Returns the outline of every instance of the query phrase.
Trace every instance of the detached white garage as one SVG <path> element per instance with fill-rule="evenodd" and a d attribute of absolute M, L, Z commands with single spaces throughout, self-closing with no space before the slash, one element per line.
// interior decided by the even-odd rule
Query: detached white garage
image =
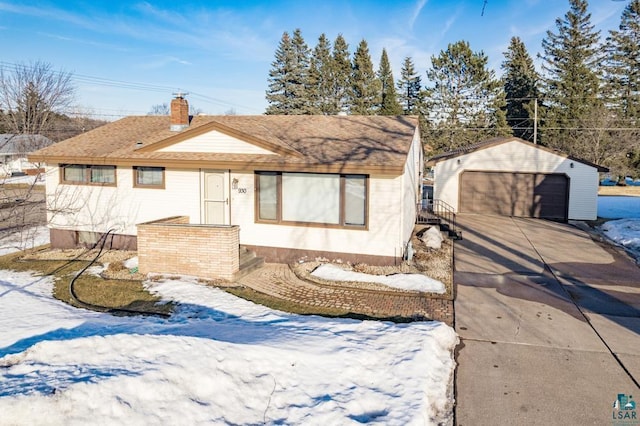
<path fill-rule="evenodd" d="M 475 213 L 538 218 L 565 221 L 570 219 L 579 220 L 594 220 L 597 216 L 597 197 L 599 181 L 599 172 L 608 172 L 606 168 L 546 148 L 515 137 L 492 139 L 458 150 L 438 155 L 430 159 L 427 164 L 434 167 L 434 197 L 450 205 L 457 213 Z"/>

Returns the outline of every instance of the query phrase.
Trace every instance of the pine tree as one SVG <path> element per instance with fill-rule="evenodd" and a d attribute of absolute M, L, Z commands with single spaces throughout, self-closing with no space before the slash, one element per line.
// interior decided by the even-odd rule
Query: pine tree
<path fill-rule="evenodd" d="M 404 115 L 418 115 L 421 111 L 424 101 L 424 93 L 422 87 L 421 77 L 417 74 L 412 60 L 410 57 L 406 57 L 402 66 L 400 79 L 397 83 L 397 87 L 402 110 Z"/>
<path fill-rule="evenodd" d="M 611 30 L 606 42 L 607 59 L 606 64 L 606 96 L 613 118 L 608 126 L 609 130 L 608 134 L 609 138 L 597 146 L 603 159 L 601 163 L 606 165 L 616 175 L 640 175 L 640 170 L 637 159 L 640 152 L 640 0 L 634 0 L 626 6 L 622 14 L 618 31 Z"/>
<path fill-rule="evenodd" d="M 380 62 L 378 73 L 377 75 L 381 85 L 381 101 L 378 114 L 383 115 L 398 115 L 402 114 L 402 106 L 399 104 L 392 71 L 387 54 L 386 49 L 383 49 Z"/>
<path fill-rule="evenodd" d="M 337 113 L 335 100 L 333 95 L 335 85 L 334 80 L 333 59 L 331 56 L 331 44 L 324 33 L 319 36 L 318 42 L 312 53 L 309 74 L 309 84 L 310 82 L 309 95 L 313 102 L 314 109 L 314 113 L 329 115 Z"/>
<path fill-rule="evenodd" d="M 586 0 L 570 0 L 570 9 L 563 19 L 556 19 L 557 32 L 548 31 L 542 45 L 544 51 L 542 68 L 545 72 L 544 81 L 544 89 L 547 108 L 545 119 L 541 124 L 543 143 L 573 155 L 582 156 L 578 147 L 583 141 L 580 123 L 593 114 L 594 109 L 598 110 L 602 107 L 599 98 L 601 77 L 599 47 L 599 33 L 590 22 L 591 16 L 587 11 L 588 4 Z"/>
<path fill-rule="evenodd" d="M 513 130 L 514 135 L 526 140 L 533 141 L 534 115 L 534 104 L 539 97 L 538 86 L 539 77 L 536 71 L 531 57 L 519 37 L 512 37 L 508 50 L 504 53 L 505 59 L 501 66 L 504 72 L 503 79 L 506 101 L 505 119 Z"/>
<path fill-rule="evenodd" d="M 629 125 L 640 126 L 640 0 L 633 0 L 623 11 L 618 31 L 611 30 L 606 44 L 607 58 L 607 83 L 608 95 L 612 97 L 612 102 L 620 118 L 624 120 L 622 126 Z"/>
<path fill-rule="evenodd" d="M 381 84 L 374 71 L 369 51 L 367 42 L 363 39 L 358 46 L 354 54 L 350 83 L 351 90 L 350 105 L 350 113 L 358 115 L 374 115 L 380 100 L 380 90 Z"/>
<path fill-rule="evenodd" d="M 275 59 L 272 63 L 272 68 L 269 73 L 269 87 L 266 94 L 266 98 L 269 104 L 265 114 L 286 114 L 290 115 L 311 113 L 311 102 L 307 95 L 309 59 L 309 51 L 299 29 L 296 29 L 292 39 L 286 31 L 283 35 L 275 54 Z"/>
<path fill-rule="evenodd" d="M 507 133 L 506 123 L 501 117 L 501 110 L 504 106 L 504 96 L 501 88 L 492 71 L 487 68 L 488 57 L 482 52 L 474 53 L 466 41 L 461 41 L 448 45 L 447 51 L 441 51 L 439 56 L 431 56 L 432 67 L 426 73 L 433 86 L 427 89 L 427 98 L 428 120 L 431 127 L 431 132 L 428 139 L 429 144 L 436 150 L 449 150 L 468 145 L 488 137 Z"/>
<path fill-rule="evenodd" d="M 334 104 L 331 109 L 331 113 L 336 114 L 342 112 L 348 112 L 349 102 L 349 85 L 351 70 L 351 64 L 348 44 L 340 33 L 334 42 L 332 58 L 332 76 L 331 81 L 333 85 L 332 95 Z"/>

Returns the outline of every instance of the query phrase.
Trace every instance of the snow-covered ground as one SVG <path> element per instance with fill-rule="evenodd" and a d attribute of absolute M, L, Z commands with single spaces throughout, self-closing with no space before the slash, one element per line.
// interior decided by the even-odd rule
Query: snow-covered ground
<path fill-rule="evenodd" d="M 17 231 L 9 232 L 5 231 L 0 233 L 0 256 L 13 252 L 19 251 L 49 243 L 49 229 L 45 226 L 37 226 L 39 227 L 25 228 Z"/>
<path fill-rule="evenodd" d="M 626 196 L 598 196 L 598 217 L 610 219 L 631 218 L 640 218 L 640 197 Z"/>
<path fill-rule="evenodd" d="M 0 184 L 14 184 L 45 185 L 45 174 L 41 174 L 39 175 L 31 176 L 27 175 L 23 176 L 6 176 L 0 177 Z"/>
<path fill-rule="evenodd" d="M 332 264 L 323 264 L 316 268 L 312 273 L 312 275 L 328 280 L 337 281 L 346 281 L 369 282 L 382 284 L 390 287 L 407 290 L 438 293 L 441 294 L 445 292 L 445 287 L 442 282 L 434 279 L 422 274 L 397 274 L 385 276 L 373 275 L 347 270 Z"/>
<path fill-rule="evenodd" d="M 390 425 L 451 423 L 451 386 L 454 367 L 453 350 L 458 341 L 454 330 L 440 322 L 420 322 L 405 324 L 292 315 L 259 306 L 186 278 L 148 283 L 150 291 L 179 304 L 170 320 L 152 317 L 119 317 L 73 308 L 51 297 L 52 279 L 23 272 L 0 271 L 0 424 L 39 425 L 125 424 L 130 425 L 177 424 L 311 424 L 336 425 L 368 423 Z"/>
<path fill-rule="evenodd" d="M 607 238 L 620 245 L 630 250 L 636 259 L 640 260 L 640 197 L 622 196 L 598 196 L 598 216 L 603 218 L 616 219 L 605 222 L 600 228 Z"/>
<path fill-rule="evenodd" d="M 619 219 L 606 222 L 600 228 L 607 237 L 616 243 L 629 249 L 640 256 L 640 219 L 634 218 L 628 219 Z"/>

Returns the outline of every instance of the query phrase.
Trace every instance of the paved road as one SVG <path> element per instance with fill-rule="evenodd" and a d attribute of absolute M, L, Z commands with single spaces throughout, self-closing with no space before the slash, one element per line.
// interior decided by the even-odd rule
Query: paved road
<path fill-rule="evenodd" d="M 462 339 L 457 358 L 459 364 L 456 374 L 456 421 L 458 425 L 512 425 L 516 424 L 565 425 L 612 424 L 612 404 L 619 393 L 631 394 L 640 403 L 640 269 L 622 253 L 609 246 L 595 242 L 585 233 L 572 226 L 539 220 L 477 215 L 460 215 L 459 220 L 464 239 L 456 243 L 454 280 L 457 291 L 455 306 L 456 330 Z"/>

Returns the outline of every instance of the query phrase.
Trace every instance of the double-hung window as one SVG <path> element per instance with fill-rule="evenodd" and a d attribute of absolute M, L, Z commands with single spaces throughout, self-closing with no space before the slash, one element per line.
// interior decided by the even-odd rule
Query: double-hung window
<path fill-rule="evenodd" d="M 110 165 L 92 165 L 70 164 L 65 164 L 60 166 L 61 174 L 61 183 L 72 184 L 110 186 L 116 186 L 116 166 Z"/>
<path fill-rule="evenodd" d="M 367 176 L 361 175 L 271 172 L 256 172 L 256 221 L 261 222 L 292 224 L 315 224 L 323 226 L 365 228 L 367 224 Z"/>

